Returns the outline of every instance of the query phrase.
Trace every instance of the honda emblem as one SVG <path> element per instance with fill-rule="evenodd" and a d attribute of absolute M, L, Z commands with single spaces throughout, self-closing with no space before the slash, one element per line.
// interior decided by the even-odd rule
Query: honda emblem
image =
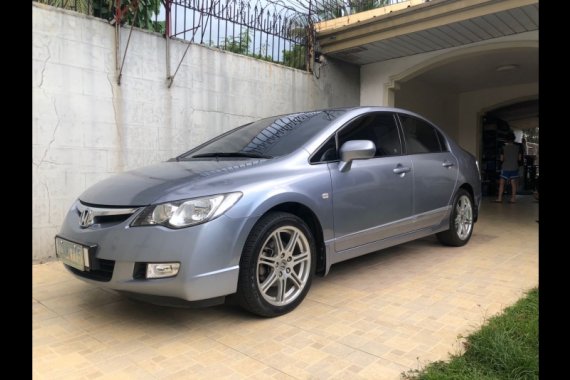
<path fill-rule="evenodd" d="M 82 228 L 86 228 L 92 225 L 93 223 L 93 214 L 91 210 L 89 209 L 85 209 L 81 212 L 80 217 L 80 225 Z"/>

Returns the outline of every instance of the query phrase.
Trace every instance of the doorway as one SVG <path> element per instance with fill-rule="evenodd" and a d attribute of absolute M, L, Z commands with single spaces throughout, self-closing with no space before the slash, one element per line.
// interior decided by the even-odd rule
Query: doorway
<path fill-rule="evenodd" d="M 539 174 L 539 131 L 538 108 L 538 98 L 505 106 L 488 111 L 482 116 L 481 165 L 482 191 L 484 196 L 493 196 L 497 195 L 499 179 L 501 168 L 500 153 L 508 134 L 515 133 L 515 143 L 519 144 L 523 159 L 520 166 L 517 194 L 529 195 L 536 191 Z M 507 185 L 505 192 L 511 192 Z"/>

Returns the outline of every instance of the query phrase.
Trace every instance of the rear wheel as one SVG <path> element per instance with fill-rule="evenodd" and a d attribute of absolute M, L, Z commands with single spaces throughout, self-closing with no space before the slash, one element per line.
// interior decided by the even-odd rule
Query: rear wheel
<path fill-rule="evenodd" d="M 463 246 L 469 241 L 472 234 L 474 221 L 473 214 L 473 203 L 470 195 L 465 189 L 459 189 L 455 198 L 449 222 L 450 226 L 449 230 L 441 232 L 436 235 L 438 239 L 442 244 L 452 246 Z"/>
<path fill-rule="evenodd" d="M 311 285 L 315 264 L 315 243 L 310 230 L 303 220 L 292 214 L 281 212 L 275 212 L 266 215 L 260 219 L 251 232 L 246 242 L 240 263 L 237 298 L 241 306 L 251 312 L 266 317 L 272 317 L 282 315 L 291 311 L 300 304 L 306 295 Z"/>

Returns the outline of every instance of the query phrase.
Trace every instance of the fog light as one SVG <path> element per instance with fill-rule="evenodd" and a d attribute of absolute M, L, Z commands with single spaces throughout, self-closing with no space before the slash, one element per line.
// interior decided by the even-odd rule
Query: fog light
<path fill-rule="evenodd" d="M 176 276 L 178 272 L 180 267 L 180 263 L 147 263 L 146 277 L 147 279 L 156 278 L 160 278 L 171 277 Z"/>

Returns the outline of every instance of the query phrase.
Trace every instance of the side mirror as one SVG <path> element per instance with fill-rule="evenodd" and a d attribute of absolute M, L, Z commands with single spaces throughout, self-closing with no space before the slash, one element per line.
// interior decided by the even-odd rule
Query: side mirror
<path fill-rule="evenodd" d="M 375 144 L 369 140 L 352 140 L 346 142 L 341 146 L 340 151 L 340 160 L 339 169 L 341 172 L 345 172 L 349 170 L 351 166 L 353 160 L 366 159 L 374 157 L 376 150 Z"/>

